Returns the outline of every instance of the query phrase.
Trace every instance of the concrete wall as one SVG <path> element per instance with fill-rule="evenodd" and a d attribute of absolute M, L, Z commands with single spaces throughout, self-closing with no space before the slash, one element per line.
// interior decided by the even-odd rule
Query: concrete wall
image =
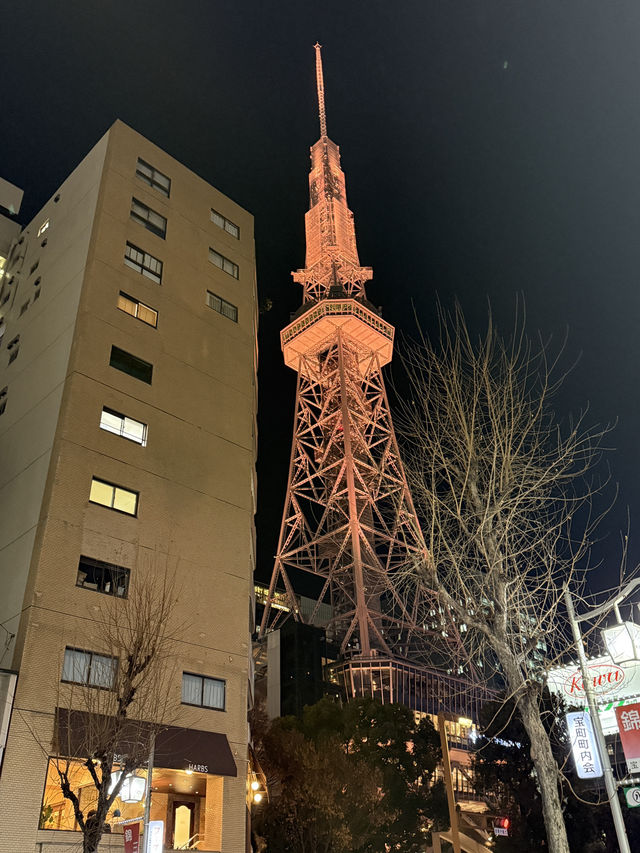
<path fill-rule="evenodd" d="M 20 669 L 16 705 L 0 787 L 0 853 L 30 850 L 44 838 L 36 829 L 47 760 L 28 730 L 37 725 L 45 744 L 56 700 L 65 644 L 99 651 L 100 633 L 95 621 L 103 594 L 75 586 L 79 554 L 130 567 L 132 586 L 144 571 L 174 573 L 182 592 L 175 619 L 188 625 L 176 644 L 177 667 L 171 688 L 172 724 L 226 733 L 237 765 L 238 777 L 223 780 L 222 851 L 232 853 L 245 847 L 247 729 L 248 625 L 253 539 L 255 436 L 256 299 L 252 216 L 119 121 L 109 132 L 91 243 L 76 288 L 77 325 L 69 327 L 66 379 L 56 393 L 57 431 L 49 413 L 47 458 L 40 461 L 40 481 L 46 480 L 39 527 L 31 523 L 38 506 L 21 522 L 33 558 L 24 597 L 15 666 Z M 226 710 L 218 711 L 180 705 L 182 670 L 226 680 Z M 141 493 L 136 518 L 88 502 L 92 475 Z M 147 447 L 99 429 L 100 413 L 104 405 L 149 424 Z M 123 264 L 127 239 L 164 262 L 163 283 L 157 284 Z M 151 386 L 108 366 L 112 344 L 154 364 Z M 129 218 L 132 195 L 168 219 L 166 241 Z M 171 196 L 168 200 L 134 175 L 138 156 L 172 178 Z M 115 307 L 120 289 L 160 312 L 155 329 Z M 206 306 L 207 288 L 238 306 L 239 322 L 235 323 Z M 210 245 L 240 266 L 239 281 L 213 266 L 208 259 Z M 209 220 L 212 207 L 240 226 L 241 240 L 234 239 Z M 6 464 L 26 452 L 18 438 Z"/>

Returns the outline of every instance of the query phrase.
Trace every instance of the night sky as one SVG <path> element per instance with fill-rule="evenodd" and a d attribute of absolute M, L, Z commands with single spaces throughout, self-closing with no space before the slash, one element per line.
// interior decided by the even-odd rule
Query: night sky
<path fill-rule="evenodd" d="M 631 514 L 630 564 L 640 561 L 639 343 L 637 332 L 640 296 L 640 10 L 637 0 L 508 0 L 420 0 L 323 2 L 194 0 L 19 0 L 2 8 L 0 175 L 26 190 L 19 221 L 26 224 L 117 117 L 122 119 L 255 215 L 259 295 L 273 300 L 273 309 L 261 317 L 260 346 L 259 572 L 270 575 L 286 482 L 294 397 L 294 374 L 283 367 L 278 334 L 300 302 L 300 288 L 291 281 L 290 271 L 304 265 L 304 230 L 310 145 L 318 138 L 313 43 L 323 44 L 329 136 L 340 145 L 350 207 L 354 211 L 361 263 L 375 269 L 368 295 L 401 334 L 414 331 L 413 309 L 426 329 L 432 328 L 437 295 L 446 305 L 459 298 L 474 330 L 483 327 L 488 297 L 499 323 L 508 326 L 517 293 L 525 294 L 529 331 L 552 335 L 560 343 L 568 329 L 568 359 L 580 358 L 556 404 L 561 415 L 590 404 L 590 422 L 618 422 L 609 440 L 612 476 L 620 485 L 620 500 L 602 530 L 598 584 L 616 581 L 619 562 L 619 530 Z"/>

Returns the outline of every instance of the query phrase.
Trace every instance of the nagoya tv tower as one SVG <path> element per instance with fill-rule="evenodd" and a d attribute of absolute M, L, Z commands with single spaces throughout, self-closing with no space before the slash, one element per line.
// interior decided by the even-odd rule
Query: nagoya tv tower
<path fill-rule="evenodd" d="M 369 693 L 380 663 L 409 658 L 417 637 L 442 632 L 424 624 L 424 595 L 415 579 L 415 566 L 427 553 L 399 454 L 382 373 L 393 354 L 394 329 L 367 299 L 364 284 L 372 278 L 372 268 L 359 265 L 353 215 L 348 206 L 339 148 L 327 135 L 321 45 L 315 44 L 320 138 L 311 148 L 310 207 L 305 217 L 306 266 L 291 275 L 302 288 L 302 306 L 280 334 L 285 363 L 298 373 L 292 449 L 286 498 L 275 564 L 260 629 L 261 637 L 287 614 L 302 620 L 291 578 L 304 571 L 316 577 L 320 591 L 314 611 L 303 620 L 313 623 L 328 603 L 331 615 L 325 623 L 328 638 L 339 647 L 348 694 Z M 390 676 L 388 701 L 403 701 Z"/>

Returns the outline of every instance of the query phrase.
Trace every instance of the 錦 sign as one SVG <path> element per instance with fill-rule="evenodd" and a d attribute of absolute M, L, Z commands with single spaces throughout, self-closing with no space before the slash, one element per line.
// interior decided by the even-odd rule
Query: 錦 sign
<path fill-rule="evenodd" d="M 633 772 L 640 771 L 640 702 L 617 708 L 615 712 L 628 771 Z"/>

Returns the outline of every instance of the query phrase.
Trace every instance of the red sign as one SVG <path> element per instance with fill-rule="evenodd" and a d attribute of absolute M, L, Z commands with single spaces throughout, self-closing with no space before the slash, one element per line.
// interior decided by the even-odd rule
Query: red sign
<path fill-rule="evenodd" d="M 634 703 L 615 708 L 615 713 L 624 753 L 629 772 L 636 772 L 640 770 L 640 703 Z"/>
<path fill-rule="evenodd" d="M 588 668 L 588 676 L 591 682 L 594 693 L 599 696 L 619 689 L 625 678 L 624 670 L 612 664 L 590 664 Z M 585 695 L 583 678 L 580 670 L 577 670 L 565 679 L 564 690 L 567 695 L 581 697 Z"/>
<path fill-rule="evenodd" d="M 125 825 L 123 834 L 124 836 L 124 849 L 125 853 L 139 853 L 139 847 L 140 823 L 134 823 L 129 825 Z"/>

